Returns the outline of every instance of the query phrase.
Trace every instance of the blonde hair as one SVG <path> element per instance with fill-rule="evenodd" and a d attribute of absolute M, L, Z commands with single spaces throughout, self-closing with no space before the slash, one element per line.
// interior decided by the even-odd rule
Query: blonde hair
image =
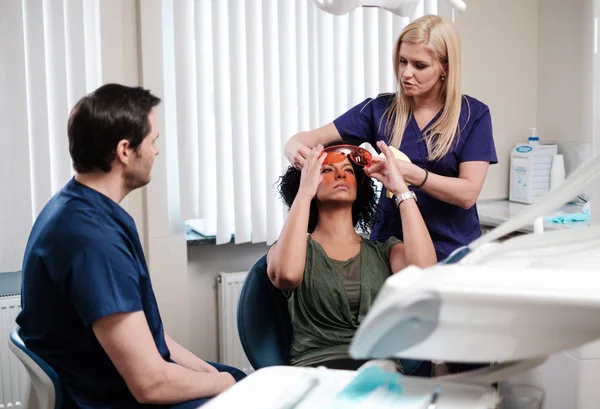
<path fill-rule="evenodd" d="M 405 27 L 395 43 L 393 59 L 397 88 L 396 94 L 384 116 L 387 120 L 386 132 L 391 132 L 390 145 L 399 146 L 410 117 L 412 98 L 404 94 L 400 85 L 399 70 L 401 44 L 405 41 L 423 45 L 430 50 L 439 63 L 448 66 L 445 75 L 446 79 L 442 82 L 439 96 L 443 103 L 442 115 L 426 130 L 424 137 L 429 154 L 429 160 L 438 160 L 448 153 L 459 136 L 458 126 L 461 107 L 461 49 L 459 35 L 454 25 L 443 18 L 433 15 L 426 15 L 414 21 Z"/>

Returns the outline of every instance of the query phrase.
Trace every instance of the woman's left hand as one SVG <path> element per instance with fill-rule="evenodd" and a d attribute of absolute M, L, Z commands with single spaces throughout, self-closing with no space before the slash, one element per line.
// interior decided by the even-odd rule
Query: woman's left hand
<path fill-rule="evenodd" d="M 365 173 L 369 176 L 381 182 L 386 188 L 389 191 L 396 195 L 408 191 L 402 171 L 401 166 L 395 158 L 393 153 L 385 142 L 378 140 L 377 145 L 384 154 L 387 160 L 378 162 L 367 168 L 365 168 Z"/>

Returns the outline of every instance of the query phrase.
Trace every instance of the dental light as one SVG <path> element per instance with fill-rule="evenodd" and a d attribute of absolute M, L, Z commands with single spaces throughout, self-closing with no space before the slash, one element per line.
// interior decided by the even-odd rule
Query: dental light
<path fill-rule="evenodd" d="M 418 5 L 421 0 L 313 0 L 320 9 L 335 15 L 340 15 L 348 13 L 359 7 L 376 7 L 385 9 L 397 15 L 405 17 L 409 17 L 413 15 Z M 455 9 L 462 12 L 466 9 L 466 4 L 461 0 L 445 0 Z"/>

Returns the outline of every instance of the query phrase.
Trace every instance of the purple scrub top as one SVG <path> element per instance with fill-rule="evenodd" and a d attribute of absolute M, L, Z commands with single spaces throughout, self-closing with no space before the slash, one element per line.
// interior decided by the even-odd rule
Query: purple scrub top
<path fill-rule="evenodd" d="M 471 161 L 484 161 L 494 164 L 498 162 L 493 139 L 491 115 L 488 106 L 474 98 L 464 95 L 462 99 L 461 111 L 459 120 L 460 138 L 453 146 L 452 150 L 441 159 L 434 161 L 427 160 L 428 152 L 422 133 L 412 115 L 408 123 L 399 148 L 416 165 L 438 175 L 453 177 L 458 177 L 460 163 Z M 439 200 L 421 190 L 410 187 L 416 194 L 418 206 L 432 238 L 439 262 L 443 260 L 456 249 L 469 243 L 481 236 L 481 232 L 476 205 L 466 210 L 459 207 Z M 383 94 L 374 99 L 370 98 L 352 108 L 333 122 L 343 139 L 359 139 L 370 143 L 377 151 L 376 142 L 382 140 L 389 142 L 390 136 L 386 129 L 386 119 L 385 112 L 395 94 Z M 393 199 L 387 198 L 383 187 L 375 221 L 370 238 L 381 242 L 392 236 L 402 239 L 402 223 Z M 425 130 L 437 117 L 436 115 L 424 129 Z"/>

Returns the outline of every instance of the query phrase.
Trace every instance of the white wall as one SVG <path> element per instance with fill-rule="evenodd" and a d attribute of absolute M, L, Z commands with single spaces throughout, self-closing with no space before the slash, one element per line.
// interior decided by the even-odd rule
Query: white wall
<path fill-rule="evenodd" d="M 584 0 L 571 0 L 567 2 L 556 0 L 545 0 L 539 2 L 539 77 L 538 86 L 539 104 L 538 111 L 539 117 L 538 124 L 540 139 L 560 140 L 585 141 L 582 129 L 582 121 L 583 91 L 582 87 L 584 67 L 583 60 L 583 8 Z"/>
<path fill-rule="evenodd" d="M 536 126 L 538 98 L 537 94 L 538 74 L 537 48 L 538 44 L 538 0 L 469 0 L 467 11 L 463 14 L 456 13 L 456 22 L 461 36 L 463 55 L 463 93 L 468 94 L 487 104 L 491 110 L 495 142 L 499 163 L 490 167 L 480 198 L 506 198 L 508 194 L 509 152 L 516 143 L 526 139 L 530 127 Z"/>
<path fill-rule="evenodd" d="M 560 153 L 564 154 L 567 174 L 591 158 L 591 144 L 594 126 L 594 77 L 595 73 L 594 60 L 594 19 L 593 0 L 574 0 L 567 2 L 556 0 L 539 1 L 539 32 L 538 125 L 540 140 L 557 141 Z"/>
<path fill-rule="evenodd" d="M 190 344 L 192 352 L 205 359 L 218 360 L 217 296 L 216 287 L 217 283 L 216 279 L 220 272 L 231 272 L 248 271 L 253 264 L 267 252 L 268 247 L 264 244 L 246 244 L 238 245 L 229 244 L 220 246 L 208 245 L 188 247 L 188 257 L 189 287 L 191 314 Z"/>
<path fill-rule="evenodd" d="M 558 142 L 560 151 L 565 154 L 567 173 L 591 157 L 591 143 L 594 131 L 594 78 L 595 74 L 593 46 L 594 22 L 594 0 L 495 0 L 469 0 L 466 14 L 457 13 L 455 20 L 460 32 L 463 49 L 463 92 L 481 100 L 490 106 L 494 129 L 494 134 L 499 163 L 490 168 L 480 198 L 507 198 L 508 192 L 509 152 L 516 143 L 525 141 L 532 127 L 537 127 L 540 139 Z M 441 3 L 440 14 L 451 19 L 451 12 Z"/>

